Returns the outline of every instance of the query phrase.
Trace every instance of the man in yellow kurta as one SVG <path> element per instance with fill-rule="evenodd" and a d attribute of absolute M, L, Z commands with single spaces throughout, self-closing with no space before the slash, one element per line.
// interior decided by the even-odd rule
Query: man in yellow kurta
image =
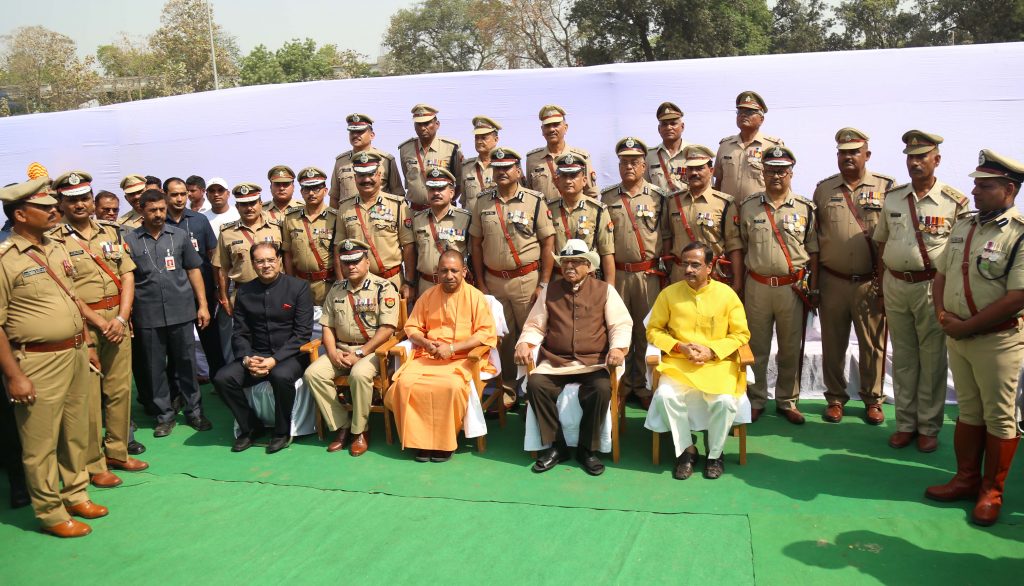
<path fill-rule="evenodd" d="M 677 457 L 673 473 L 674 478 L 684 480 L 691 475 L 699 453 L 691 441 L 690 412 L 696 402 L 701 402 L 708 413 L 707 457 L 704 470 L 705 478 L 718 479 L 724 470 L 722 454 L 725 441 L 737 413 L 739 399 L 746 390 L 745 374 L 734 354 L 740 347 L 749 342 L 750 334 L 742 303 L 730 286 L 710 279 L 713 250 L 703 243 L 694 242 L 684 247 L 681 256 L 684 280 L 669 286 L 660 293 L 652 309 L 647 329 L 647 339 L 664 353 L 658 369 L 663 375 L 654 396 L 644 427 L 661 432 L 666 424 L 672 434 Z"/>
<path fill-rule="evenodd" d="M 385 405 L 393 412 L 403 447 L 417 448 L 416 462 L 443 462 L 449 460 L 457 445 L 456 438 L 466 413 L 471 376 L 467 358 L 469 351 L 482 345 L 494 349 L 497 343 L 496 326 L 485 296 L 477 289 L 465 283 L 466 265 L 461 252 L 450 248 L 441 255 L 437 268 L 438 286 L 432 287 L 419 297 L 405 325 L 405 333 L 414 345 L 414 354 L 395 375 L 395 381 L 385 398 Z"/>

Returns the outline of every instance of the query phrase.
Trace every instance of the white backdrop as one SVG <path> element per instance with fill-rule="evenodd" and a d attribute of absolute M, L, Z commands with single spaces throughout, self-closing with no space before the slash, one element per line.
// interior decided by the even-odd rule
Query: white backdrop
<path fill-rule="evenodd" d="M 502 123 L 501 142 L 524 153 L 543 144 L 536 113 L 543 104 L 556 103 L 568 109 L 568 143 L 591 151 L 601 186 L 617 182 L 613 145 L 621 136 L 637 135 L 653 145 L 659 142 L 653 110 L 665 99 L 679 104 L 685 112 L 685 139 L 716 148 L 720 138 L 735 133 L 734 98 L 743 89 L 757 90 L 770 107 L 762 131 L 782 137 L 798 157 L 793 189 L 809 197 L 817 181 L 836 172 L 833 136 L 838 128 L 853 125 L 872 135 L 872 169 L 907 181 L 900 135 L 912 127 L 944 135 L 939 178 L 967 192 L 979 149 L 986 147 L 1024 160 L 1024 150 L 1019 141 L 1020 118 L 1024 97 L 1024 69 L 1010 65 L 1024 62 L 1024 43 L 1005 44 L 915 49 L 743 57 L 613 65 L 586 68 L 456 73 L 240 88 L 67 112 L 0 119 L 0 185 L 24 179 L 29 162 L 41 161 L 53 175 L 79 168 L 95 175 L 94 187 L 114 191 L 125 174 L 224 176 L 231 185 L 245 180 L 265 184 L 266 171 L 275 164 L 316 165 L 330 171 L 335 156 L 348 148 L 344 117 L 353 111 L 375 117 L 376 146 L 396 152 L 398 144 L 413 135 L 410 108 L 421 101 L 440 108 L 441 135 L 459 139 L 468 155 L 473 155 L 470 119 L 476 115 L 487 115 Z"/>

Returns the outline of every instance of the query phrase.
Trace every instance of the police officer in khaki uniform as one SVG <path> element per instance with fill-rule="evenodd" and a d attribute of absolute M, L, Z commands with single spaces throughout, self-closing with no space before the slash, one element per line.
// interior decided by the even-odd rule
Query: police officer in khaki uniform
<path fill-rule="evenodd" d="M 295 175 L 292 169 L 285 165 L 276 165 L 269 170 L 267 176 L 270 183 L 272 200 L 262 202 L 262 206 L 271 218 L 279 222 L 283 222 L 284 217 L 291 209 L 304 207 L 302 202 L 294 200 Z"/>
<path fill-rule="evenodd" d="M 1024 333 L 1021 328 L 1021 309 L 1024 305 L 1024 253 L 1020 250 L 1024 241 L 1024 217 L 1013 203 L 1024 180 L 1024 164 L 986 149 L 980 152 L 977 169 L 969 175 L 975 179 L 973 193 L 978 213 L 955 224 L 945 251 L 936 264 L 938 272 L 935 279 L 935 308 L 939 322 L 948 338 L 947 343 L 959 408 L 954 440 L 958 471 L 949 483 L 927 488 L 926 497 L 940 501 L 977 500 L 971 518 L 974 523 L 985 526 L 993 525 L 999 517 L 1006 477 L 1019 442 L 1015 401 L 1021 364 L 1024 360 Z"/>
<path fill-rule="evenodd" d="M 762 158 L 766 152 L 784 144 L 782 140 L 776 137 L 761 134 L 760 130 L 767 108 L 765 102 L 755 91 L 745 91 L 738 95 L 736 101 L 736 122 L 740 133 L 721 139 L 715 162 L 715 187 L 721 191 L 733 196 L 737 202 L 743 202 L 748 196 L 765 191 Z"/>
<path fill-rule="evenodd" d="M 131 414 L 131 338 L 128 326 L 134 298 L 134 262 L 126 251 L 118 224 L 90 219 L 92 176 L 86 172 L 76 171 L 61 175 L 53 183 L 59 195 L 64 222 L 49 232 L 48 236 L 65 249 L 71 261 L 76 295 L 103 320 L 89 325 L 90 343 L 96 347 L 103 378 L 91 377 L 87 470 L 94 485 L 101 488 L 112 488 L 123 482 L 107 468 L 135 471 L 145 470 L 149 464 L 130 457 L 128 451 Z"/>
<path fill-rule="evenodd" d="M 686 180 L 692 184 L 683 183 L 683 188 L 667 196 L 668 215 L 667 221 L 670 238 L 664 242 L 666 246 L 663 255 L 671 259 L 670 283 L 674 283 L 684 279 L 684 271 L 681 265 L 682 249 L 692 241 L 703 242 L 711 247 L 715 255 L 712 277 L 731 284 L 731 268 L 725 260 L 725 227 L 730 219 L 728 211 L 733 202 L 732 196 L 711 188 L 713 172 L 714 151 L 703 145 L 689 145 L 681 151 Z"/>
<path fill-rule="evenodd" d="M 89 479 L 86 467 L 89 428 L 88 423 L 90 373 L 89 360 L 97 361 L 94 350 L 89 350 L 83 316 L 88 310 L 75 296 L 72 279 L 73 265 L 64 248 L 45 235 L 57 223 L 56 200 L 48 193 L 49 177 L 45 177 L 0 189 L 5 215 L 13 221 L 13 233 L 0 247 L 0 368 L 3 372 L 8 401 L 13 405 L 22 446 L 22 458 L 33 509 L 44 531 L 60 537 L 79 537 L 91 533 L 90 526 L 72 519 L 71 515 L 94 519 L 108 514 L 107 508 L 92 503 L 87 492 Z"/>
<path fill-rule="evenodd" d="M 555 184 L 560 196 L 559 199 L 547 202 L 551 214 L 555 232 L 555 250 L 563 250 L 570 239 L 577 239 L 586 243 L 588 250 L 596 252 L 600 259 L 599 266 L 592 267 L 594 272 L 611 285 L 615 285 L 615 251 L 612 220 L 605 204 L 582 193 L 586 183 L 585 160 L 570 152 L 560 156 L 555 160 L 556 169 Z M 560 268 L 555 266 L 556 276 L 561 276 Z"/>
<path fill-rule="evenodd" d="M 300 193 L 307 205 L 289 210 L 282 223 L 282 245 L 285 273 L 309 281 L 314 306 L 322 306 L 330 285 L 335 279 L 335 268 L 331 258 L 337 212 L 327 205 L 327 177 L 325 172 L 316 167 L 306 167 L 299 172 Z"/>
<path fill-rule="evenodd" d="M 261 187 L 252 183 L 240 183 L 231 190 L 241 219 L 223 224 L 218 239 L 217 250 L 210 261 L 217 271 L 219 303 L 232 315 L 233 287 L 229 293 L 229 284 L 235 287 L 257 278 L 251 263 L 249 248 L 258 241 L 281 242 L 281 227 L 279 222 L 270 218 L 262 209 L 260 198 Z"/>
<path fill-rule="evenodd" d="M 349 449 L 352 456 L 362 455 L 368 448 L 368 419 L 373 393 L 373 379 L 378 376 L 380 364 L 374 350 L 392 336 L 398 326 L 400 298 L 392 282 L 369 273 L 371 249 L 367 243 L 354 239 L 345 239 L 338 246 L 343 279 L 336 282 L 327 294 L 320 322 L 323 326 L 322 355 L 305 370 L 304 378 L 316 401 L 328 428 L 338 434 L 328 447 L 328 452 L 336 452 L 344 448 L 350 436 L 354 439 Z M 352 410 L 351 415 L 338 401 L 334 378 L 346 373 L 348 377 Z"/>
<path fill-rule="evenodd" d="M 128 175 L 122 179 L 120 186 L 124 193 L 125 199 L 131 208 L 128 212 L 117 219 L 117 224 L 121 225 L 124 229 L 133 229 L 139 227 L 142 223 L 142 217 L 138 209 L 138 203 L 143 191 L 145 190 L 146 180 L 144 176 L 140 175 Z"/>
<path fill-rule="evenodd" d="M 601 197 L 612 218 L 615 256 L 615 288 L 633 316 L 647 316 L 667 276 L 664 264 L 658 255 L 668 235 L 665 225 L 667 202 L 661 189 L 644 180 L 647 146 L 636 137 L 626 137 L 616 144 L 621 182 L 605 189 Z M 634 319 L 633 333 L 620 393 L 624 396 L 632 393 L 638 397 L 645 408 L 649 406 L 652 393 L 647 387 L 645 357 L 647 342 L 643 318 Z"/>
<path fill-rule="evenodd" d="M 766 191 L 746 198 L 739 204 L 733 222 L 727 223 L 726 250 L 731 256 L 734 278 L 733 288 L 738 291 L 745 289 L 744 299 L 751 336 L 750 345 L 755 358 L 754 370 L 755 382 L 748 385 L 752 420 L 756 421 L 764 411 L 767 400 L 767 369 L 774 327 L 778 343 L 778 374 L 775 389 L 776 410 L 792 424 L 804 424 L 805 418 L 797 407 L 800 391 L 800 371 L 808 306 L 813 307 L 818 303 L 818 239 L 816 229 L 816 211 L 813 202 L 791 192 L 791 184 L 796 157 L 786 146 L 775 146 L 764 154 L 764 177 Z"/>
<path fill-rule="evenodd" d="M 368 244 L 370 256 L 370 272 L 377 276 L 390 280 L 401 293 L 403 298 L 409 298 L 412 293 L 410 283 L 403 283 L 401 265 L 411 266 L 415 261 L 415 251 L 413 246 L 412 215 L 409 205 L 401 197 L 381 190 L 382 159 L 377 155 L 370 153 L 360 153 L 353 162 L 353 169 L 356 176 L 358 195 L 340 202 L 336 218 L 335 237 L 339 242 L 343 239 L 358 239 Z M 336 263 L 337 274 L 342 274 L 341 265 Z"/>
<path fill-rule="evenodd" d="M 681 138 L 685 125 L 681 108 L 672 102 L 664 102 L 655 110 L 658 121 L 658 131 L 663 143 L 648 149 L 646 180 L 662 189 L 666 194 L 678 191 L 685 187 L 686 179 L 685 157 L 683 151 L 690 143 Z"/>
<path fill-rule="evenodd" d="M 513 386 L 517 369 L 514 360 L 515 344 L 537 295 L 550 281 L 553 262 L 554 231 L 549 210 L 545 207 L 542 194 L 521 186 L 522 171 L 520 154 L 510 148 L 498 146 L 491 154 L 491 166 L 494 171 L 495 188 L 481 193 L 470 224 L 471 258 L 478 288 L 484 293 L 492 295 L 502 304 L 509 333 L 502 339 L 500 351 L 503 379 L 507 385 Z"/>
<path fill-rule="evenodd" d="M 336 209 L 341 201 L 356 196 L 357 192 L 352 160 L 355 155 L 364 151 L 376 154 L 382 158 L 382 190 L 404 198 L 405 192 L 394 156 L 371 145 L 376 135 L 373 129 L 373 119 L 365 114 L 353 113 L 346 117 L 349 141 L 353 148 L 337 156 L 331 179 L 330 190 L 330 207 Z"/>
<path fill-rule="evenodd" d="M 406 198 L 414 211 L 421 211 L 429 207 L 425 183 L 427 172 L 433 167 L 443 168 L 457 175 L 462 167 L 462 158 L 459 142 L 448 138 L 436 136 L 441 123 L 437 117 L 438 110 L 426 104 L 418 104 L 412 108 L 414 127 L 417 136 L 406 141 L 399 146 L 399 156 L 405 179 Z M 456 185 L 456 195 L 460 192 L 461 185 Z"/>
<path fill-rule="evenodd" d="M 467 159 L 463 162 L 461 170 L 461 188 L 462 206 L 467 210 L 472 211 L 479 193 L 494 187 L 493 175 L 490 165 L 490 153 L 497 146 L 499 138 L 498 131 L 502 128 L 500 124 L 485 116 L 477 116 L 472 119 L 474 139 L 474 146 L 479 156 Z"/>
<path fill-rule="evenodd" d="M 877 273 L 877 246 L 871 237 L 879 221 L 885 194 L 894 184 L 893 177 L 867 171 L 866 165 L 871 155 L 866 134 L 856 128 L 839 129 L 835 136 L 839 173 L 819 182 L 812 197 L 818 212 L 817 225 L 822 273 L 819 282 L 821 293 L 820 318 L 827 406 L 823 419 L 836 424 L 842 419 L 847 400 L 845 369 L 851 322 L 858 341 L 859 359 L 860 398 L 865 402 L 865 422 L 879 426 L 884 420 L 882 409 L 886 337 L 885 317 L 880 296 L 881 275 Z"/>
<path fill-rule="evenodd" d="M 567 145 L 564 139 L 569 127 L 565 119 L 566 111 L 558 105 L 545 105 L 540 110 L 541 131 L 547 146 L 528 151 L 526 161 L 526 186 L 543 194 L 546 200 L 550 202 L 560 197 L 554 183 L 556 174 L 555 161 L 561 155 L 571 153 L 584 160 L 586 184 L 584 194 L 595 199 L 599 197 L 595 172 L 590 161 L 589 153 L 583 149 Z"/>
<path fill-rule="evenodd" d="M 881 218 L 872 236 L 879 244 L 879 257 L 883 265 L 877 271 L 883 274 L 884 307 L 890 330 L 897 429 L 888 440 L 892 448 L 904 448 L 917 438 L 918 451 L 933 452 L 937 447 L 937 437 L 942 425 L 947 385 L 947 358 L 945 337 L 935 315 L 932 299 L 935 263 L 946 247 L 950 230 L 957 219 L 967 214 L 969 202 L 962 193 L 936 179 L 934 171 L 941 161 L 938 145 L 943 141 L 941 136 L 912 129 L 902 136 L 911 183 L 893 188 L 886 194 Z"/>
<path fill-rule="evenodd" d="M 456 177 L 445 169 L 434 168 L 429 171 L 426 183 L 431 205 L 429 209 L 415 213 L 413 217 L 413 230 L 416 252 L 416 262 L 414 266 L 406 265 L 406 282 L 417 283 L 417 288 L 413 295 L 417 297 L 433 286 L 439 283 L 436 271 L 441 254 L 446 250 L 453 249 L 460 251 L 465 256 L 469 250 L 469 228 L 472 218 L 471 212 L 451 205 L 456 182 Z"/>

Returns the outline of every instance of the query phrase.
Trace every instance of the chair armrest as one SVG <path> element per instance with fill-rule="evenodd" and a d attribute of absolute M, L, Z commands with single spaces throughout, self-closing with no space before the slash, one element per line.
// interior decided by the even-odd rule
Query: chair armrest
<path fill-rule="evenodd" d="M 468 354 L 467 359 L 472 362 L 479 362 L 482 360 L 486 360 L 489 355 L 490 351 L 490 347 L 482 345 L 471 350 Z"/>
<path fill-rule="evenodd" d="M 384 360 L 387 356 L 390 350 L 396 346 L 401 340 L 397 335 L 394 335 L 376 348 L 375 353 L 379 359 Z"/>
<path fill-rule="evenodd" d="M 535 366 L 534 362 L 532 358 L 530 358 L 525 366 L 525 370 L 527 376 L 534 370 Z"/>
<path fill-rule="evenodd" d="M 755 361 L 755 359 L 749 344 L 745 344 L 737 349 L 736 353 L 741 367 L 745 367 L 753 365 Z"/>
<path fill-rule="evenodd" d="M 301 352 L 309 354 L 311 362 L 316 360 L 319 356 L 319 350 L 322 343 L 321 339 L 314 339 L 301 346 L 300 349 Z"/>
<path fill-rule="evenodd" d="M 650 367 L 655 367 L 659 365 L 661 361 L 660 355 L 647 355 L 645 361 L 646 359 L 646 365 Z"/>

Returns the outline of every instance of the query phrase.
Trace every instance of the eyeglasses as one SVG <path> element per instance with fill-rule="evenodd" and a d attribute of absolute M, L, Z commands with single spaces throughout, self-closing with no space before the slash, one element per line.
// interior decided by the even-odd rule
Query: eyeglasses
<path fill-rule="evenodd" d="M 643 160 L 638 159 L 636 160 L 620 160 L 619 163 L 620 166 L 631 168 L 636 168 L 644 164 Z"/>
<path fill-rule="evenodd" d="M 764 174 L 772 176 L 783 176 L 787 175 L 791 170 L 787 167 L 778 168 L 764 167 Z"/>

